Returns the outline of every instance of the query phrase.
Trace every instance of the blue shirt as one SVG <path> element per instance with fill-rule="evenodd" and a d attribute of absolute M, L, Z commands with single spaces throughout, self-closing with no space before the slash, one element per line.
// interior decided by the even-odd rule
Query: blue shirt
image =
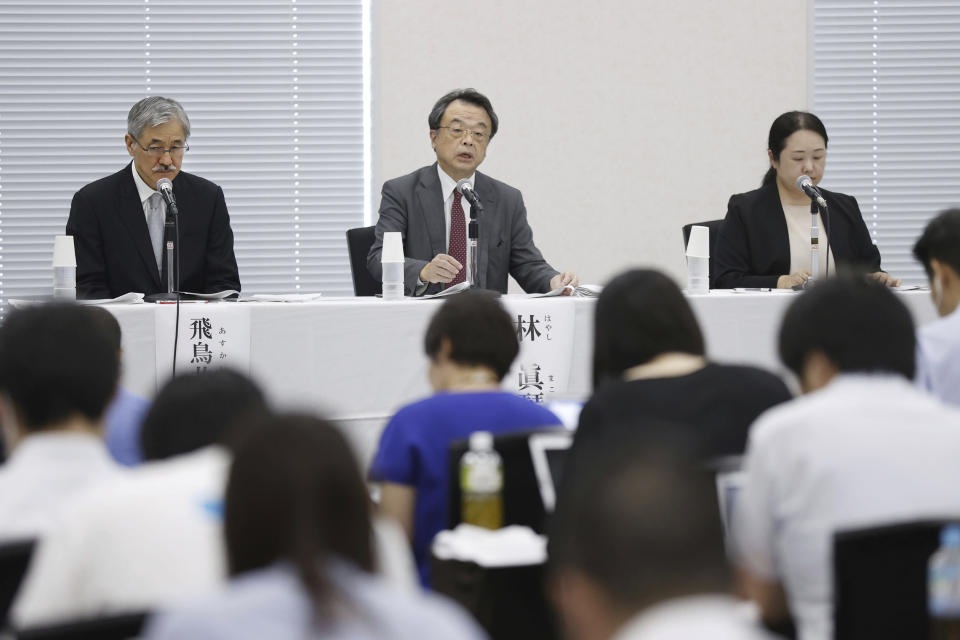
<path fill-rule="evenodd" d="M 143 456 L 140 443 L 140 433 L 143 420 L 150 406 L 150 401 L 119 386 L 116 396 L 107 409 L 104 419 L 105 427 L 105 439 L 108 450 L 116 462 L 128 466 L 134 466 L 143 463 Z"/>
<path fill-rule="evenodd" d="M 449 449 L 452 442 L 467 439 L 473 431 L 489 431 L 495 435 L 546 426 L 558 426 L 562 423 L 547 409 L 524 398 L 502 391 L 486 392 L 441 393 L 402 408 L 389 422 L 382 433 L 378 450 L 371 465 L 370 479 L 411 486 L 416 492 L 413 533 L 413 547 L 421 582 L 425 587 L 430 585 L 430 544 L 437 533 L 448 526 L 447 510 L 449 474 Z"/>

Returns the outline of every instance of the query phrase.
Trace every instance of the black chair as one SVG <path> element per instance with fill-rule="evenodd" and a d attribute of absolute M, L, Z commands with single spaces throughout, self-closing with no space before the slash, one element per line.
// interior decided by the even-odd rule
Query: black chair
<path fill-rule="evenodd" d="M 112 615 L 94 619 L 68 622 L 18 631 L 15 636 L 19 640 L 127 640 L 139 638 L 151 613 L 145 612 Z"/>
<path fill-rule="evenodd" d="M 7 617 L 11 606 L 27 569 L 35 547 L 35 539 L 27 539 L 6 543 L 0 545 L 0 629 L 7 627 Z"/>
<path fill-rule="evenodd" d="M 714 259 L 716 243 L 720 228 L 724 220 L 722 219 L 693 223 L 687 224 L 682 226 L 683 242 L 683 247 L 686 249 L 693 226 L 706 226 L 709 230 L 709 249 L 710 253 L 709 270 L 709 276 L 712 288 L 715 275 L 714 266 Z"/>
<path fill-rule="evenodd" d="M 371 275 L 367 268 L 367 257 L 370 249 L 375 239 L 375 226 L 347 229 L 346 235 L 354 289 L 356 296 L 372 296 L 382 293 L 382 284 Z"/>
<path fill-rule="evenodd" d="M 931 520 L 896 524 L 839 532 L 834 535 L 834 613 L 835 637 L 839 640 L 901 640 L 907 638 L 922 640 L 928 637 L 927 588 L 928 559 L 939 547 L 940 530 L 951 521 Z"/>

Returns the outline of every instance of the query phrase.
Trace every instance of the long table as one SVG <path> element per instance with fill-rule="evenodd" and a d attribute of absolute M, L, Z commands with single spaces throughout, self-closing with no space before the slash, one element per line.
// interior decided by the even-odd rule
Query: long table
<path fill-rule="evenodd" d="M 250 321 L 250 372 L 278 408 L 315 410 L 339 424 L 348 435 L 363 461 L 370 459 L 383 426 L 397 408 L 431 393 L 427 379 L 428 360 L 423 353 L 422 341 L 425 328 L 441 300 L 386 301 L 368 298 L 332 298 L 310 303 L 213 303 L 248 306 Z M 750 292 L 712 291 L 708 294 L 687 296 L 704 330 L 708 356 L 716 361 L 747 363 L 782 372 L 776 353 L 777 335 L 783 313 L 796 294 L 789 292 Z M 123 383 L 126 388 L 150 398 L 165 380 L 158 372 L 158 358 L 173 358 L 157 351 L 157 326 L 165 324 L 163 314 L 175 314 L 174 305 L 108 305 L 120 322 L 123 333 Z M 591 391 L 591 366 L 595 299 L 551 298 L 536 301 L 547 309 L 573 309 L 573 335 L 569 377 L 559 397 L 584 400 Z M 898 292 L 919 326 L 936 318 L 936 313 L 927 291 Z M 509 312 L 526 300 L 526 296 L 505 296 L 501 299 Z M 197 311 L 197 305 L 183 304 L 180 313 Z M 161 360 L 159 371 L 167 369 Z"/>

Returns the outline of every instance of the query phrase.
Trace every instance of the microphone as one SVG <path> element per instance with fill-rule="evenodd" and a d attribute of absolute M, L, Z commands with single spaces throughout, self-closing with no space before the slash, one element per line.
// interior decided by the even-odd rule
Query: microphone
<path fill-rule="evenodd" d="M 178 210 L 172 186 L 171 180 L 167 178 L 160 178 L 157 183 L 157 190 L 160 192 L 168 207 L 174 214 L 178 215 Z"/>
<path fill-rule="evenodd" d="M 827 208 L 827 204 L 820 191 L 814 185 L 811 178 L 806 175 L 802 175 L 797 178 L 796 186 L 803 191 L 822 208 Z"/>
<path fill-rule="evenodd" d="M 468 201 L 477 211 L 483 211 L 483 206 L 478 196 L 474 190 L 472 183 L 467 179 L 465 178 L 458 181 L 456 188 Z"/>

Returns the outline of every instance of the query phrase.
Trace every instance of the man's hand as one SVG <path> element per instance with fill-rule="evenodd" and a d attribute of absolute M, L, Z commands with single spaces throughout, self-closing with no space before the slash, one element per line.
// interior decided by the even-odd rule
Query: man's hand
<path fill-rule="evenodd" d="M 895 278 L 884 272 L 880 271 L 869 274 L 869 276 L 878 282 L 889 287 L 899 287 L 901 284 L 901 278 Z"/>
<path fill-rule="evenodd" d="M 419 275 L 420 282 L 431 283 L 448 283 L 452 281 L 463 267 L 457 260 L 446 254 L 438 254 L 428 263 L 424 266 Z"/>
<path fill-rule="evenodd" d="M 780 276 L 777 283 L 777 288 L 788 289 L 804 284 L 811 277 L 811 272 L 807 270 L 801 270 L 792 274 Z"/>
<path fill-rule="evenodd" d="M 563 272 L 553 277 L 550 281 L 550 290 L 554 290 L 563 287 L 569 286 L 574 288 L 579 285 L 579 280 L 575 273 L 571 272 Z M 562 295 L 570 295 L 571 291 L 566 289 Z"/>

